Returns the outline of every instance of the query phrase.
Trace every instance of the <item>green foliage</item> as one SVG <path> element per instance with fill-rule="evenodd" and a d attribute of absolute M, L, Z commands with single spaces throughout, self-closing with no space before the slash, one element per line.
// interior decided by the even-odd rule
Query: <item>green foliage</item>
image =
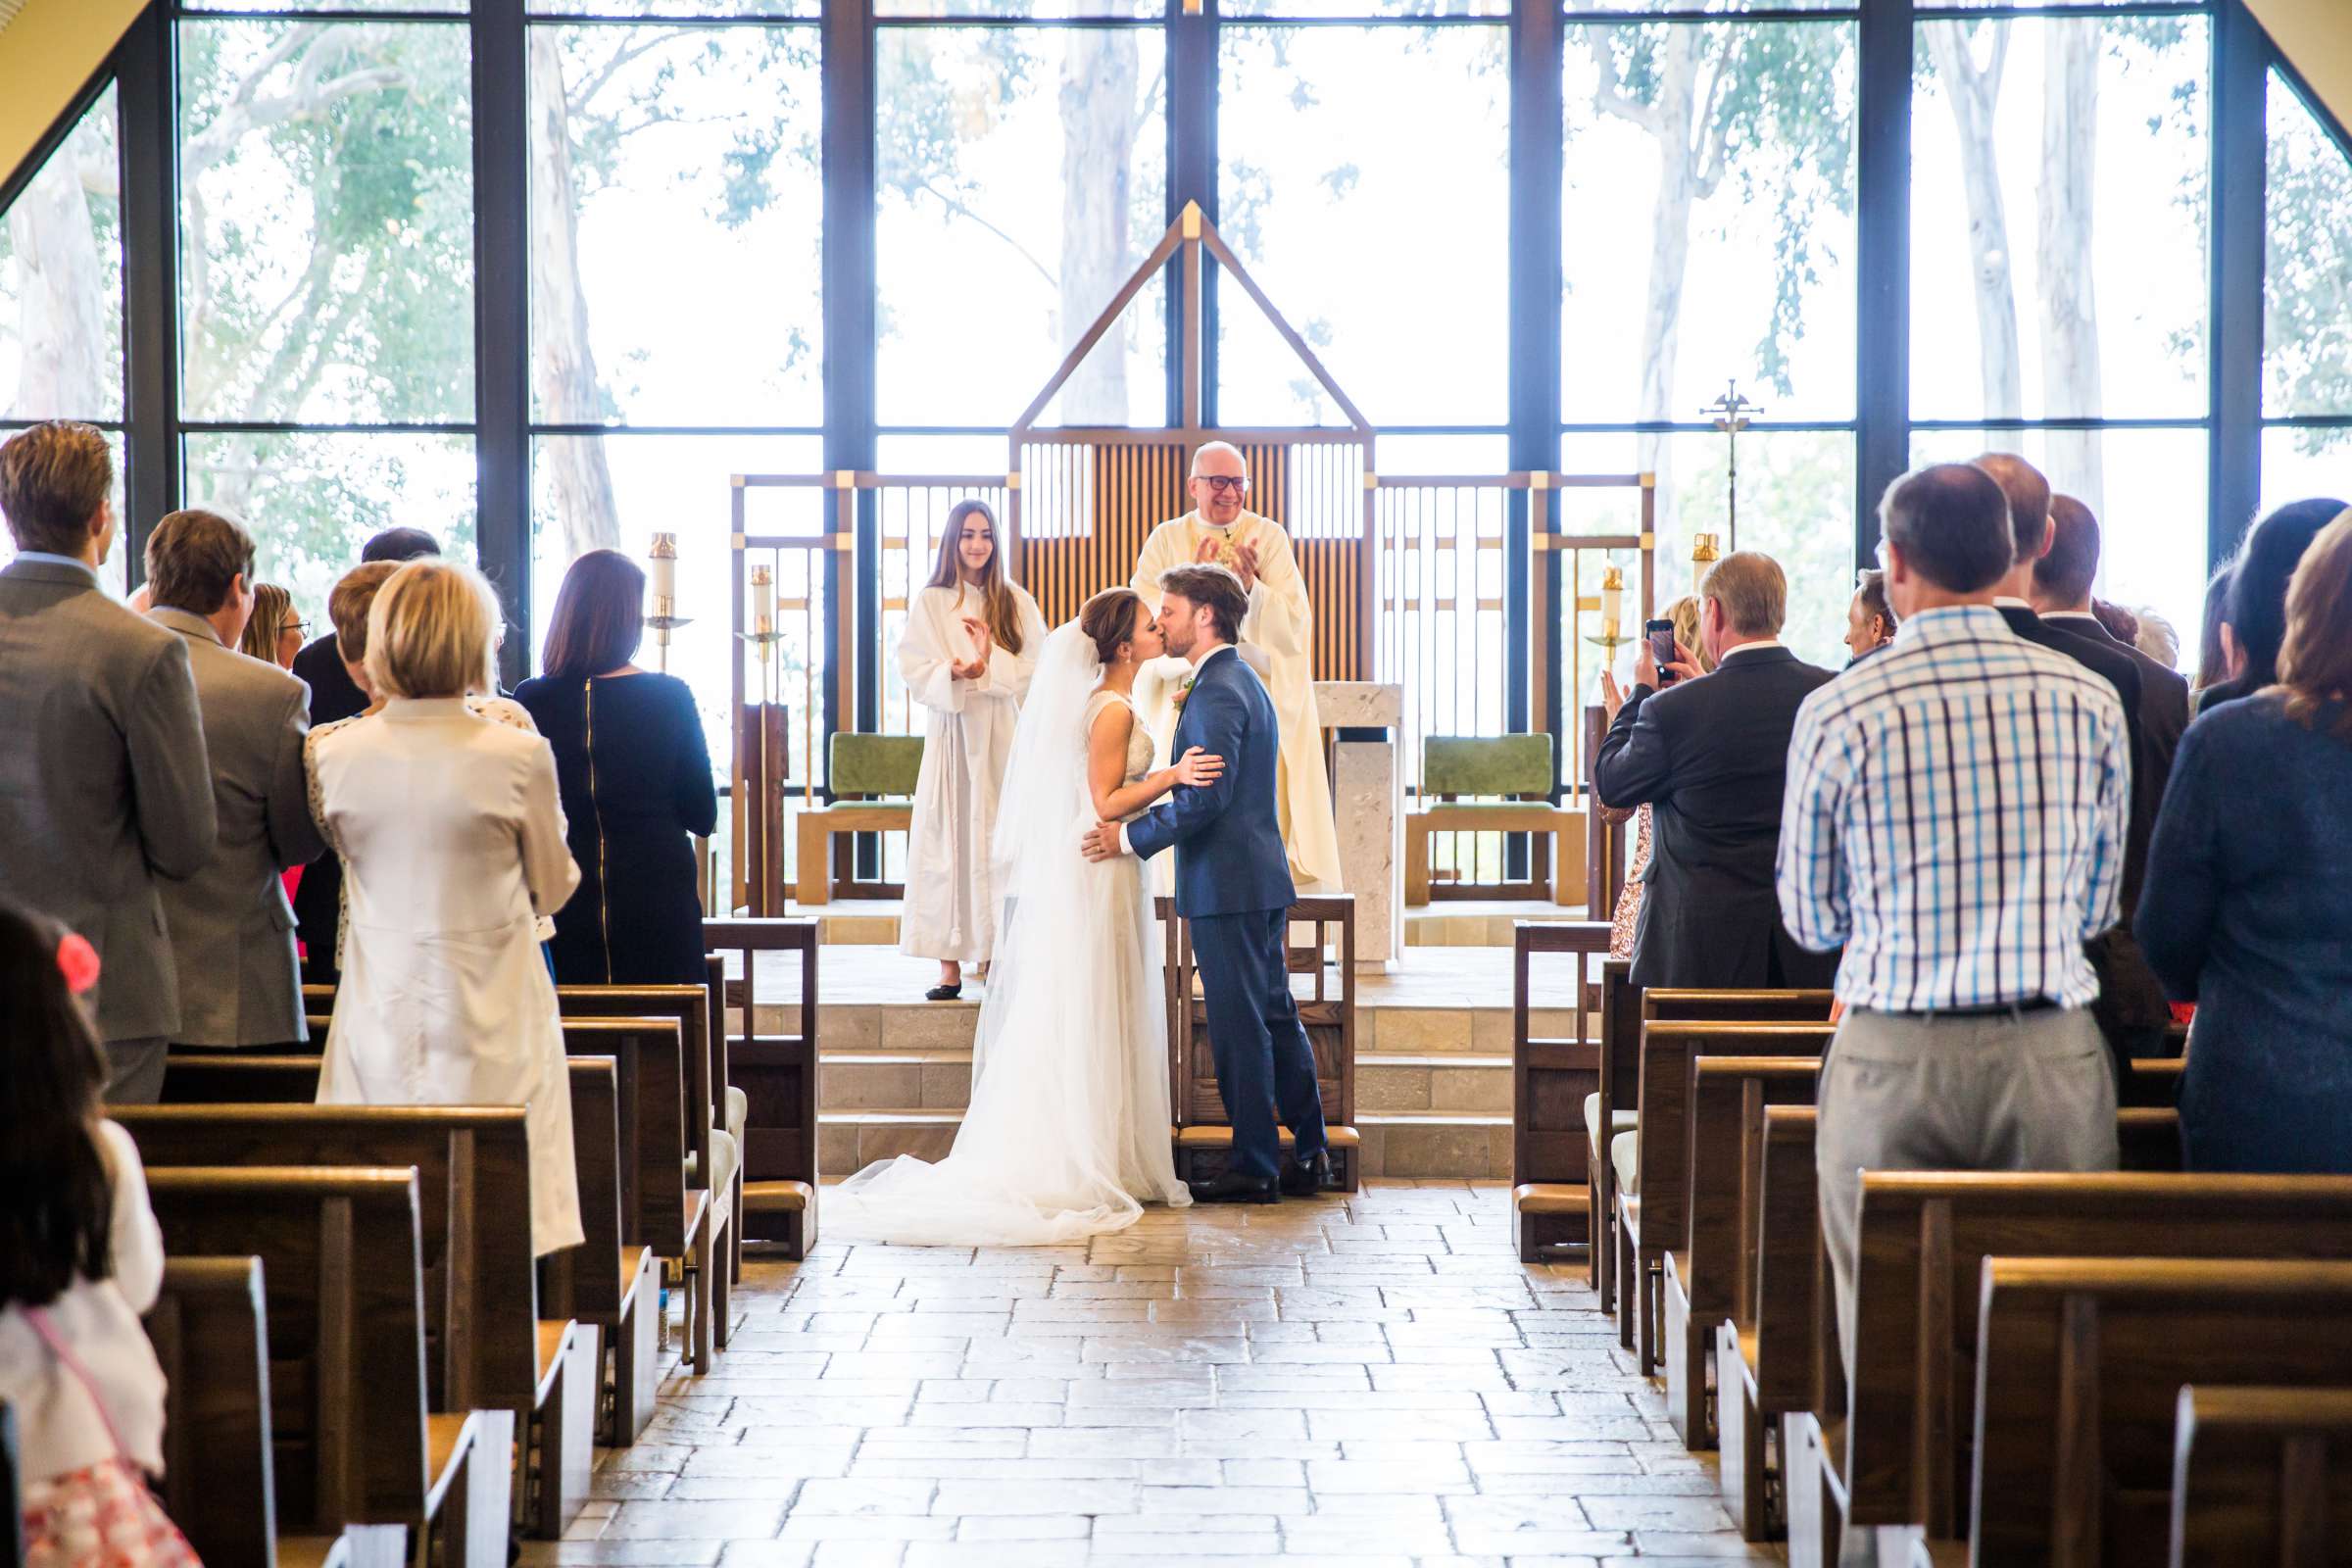
<path fill-rule="evenodd" d="M 2267 270 L 2266 411 L 2277 416 L 2352 413 L 2352 254 L 2345 250 L 2344 236 L 2352 230 L 2352 159 L 2282 82 L 2275 80 L 2268 175 L 2269 262 Z M 2298 430 L 2297 440 L 2305 452 L 2327 451 L 2352 435 L 2341 429 Z"/>

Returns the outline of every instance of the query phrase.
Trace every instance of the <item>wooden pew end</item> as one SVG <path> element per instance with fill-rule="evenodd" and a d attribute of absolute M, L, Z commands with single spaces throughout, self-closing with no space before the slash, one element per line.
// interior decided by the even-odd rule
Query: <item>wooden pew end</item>
<path fill-rule="evenodd" d="M 812 1183 L 795 1180 L 745 1181 L 742 1194 L 746 1243 L 780 1245 L 789 1259 L 804 1260 L 813 1241 L 811 1219 L 817 1197 Z"/>
<path fill-rule="evenodd" d="M 1560 1261 L 1566 1255 L 1586 1256 L 1591 1249 L 1592 1189 L 1588 1184 L 1527 1183 L 1513 1188 L 1512 1199 L 1521 1262 Z"/>
<path fill-rule="evenodd" d="M 1210 1179 L 1222 1172 L 1232 1142 L 1232 1129 L 1227 1125 L 1198 1124 L 1173 1128 L 1175 1164 L 1178 1178 L 1187 1182 Z M 1337 1190 L 1350 1194 L 1360 1189 L 1360 1133 L 1352 1126 L 1333 1124 L 1325 1128 Z M 1281 1147 L 1287 1151 L 1296 1142 L 1290 1130 L 1283 1128 L 1277 1130 Z"/>

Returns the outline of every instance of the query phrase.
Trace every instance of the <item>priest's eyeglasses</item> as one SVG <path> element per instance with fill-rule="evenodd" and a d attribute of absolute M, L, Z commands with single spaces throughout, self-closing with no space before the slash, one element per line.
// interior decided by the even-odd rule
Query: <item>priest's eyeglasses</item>
<path fill-rule="evenodd" d="M 1200 475 L 1199 480 L 1210 487 L 1213 493 L 1223 493 L 1229 491 L 1237 495 L 1246 493 L 1249 481 L 1247 475 L 1228 476 L 1224 475 Z"/>

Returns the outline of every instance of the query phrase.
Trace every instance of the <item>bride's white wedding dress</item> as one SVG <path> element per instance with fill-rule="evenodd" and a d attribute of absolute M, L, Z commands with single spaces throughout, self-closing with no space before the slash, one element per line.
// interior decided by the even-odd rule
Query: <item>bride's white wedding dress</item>
<path fill-rule="evenodd" d="M 1132 856 L 1089 863 L 1077 846 L 1096 819 L 1086 776 L 1087 736 L 1104 706 L 1126 700 L 1100 685 L 1101 666 L 1091 642 L 1073 622 L 1050 636 L 1016 730 L 994 848 L 995 885 L 1005 902 L 976 1035 L 971 1098 L 950 1154 L 936 1164 L 904 1155 L 866 1167 L 825 1195 L 823 1229 L 839 1239 L 914 1244 L 1022 1246 L 1060 1244 L 1125 1228 L 1140 1218 L 1143 1202 L 1190 1203 L 1172 1164 L 1164 1005 L 1143 865 Z M 1129 741 L 1126 777 L 1132 783 L 1151 769 L 1153 741 L 1139 717 Z"/>

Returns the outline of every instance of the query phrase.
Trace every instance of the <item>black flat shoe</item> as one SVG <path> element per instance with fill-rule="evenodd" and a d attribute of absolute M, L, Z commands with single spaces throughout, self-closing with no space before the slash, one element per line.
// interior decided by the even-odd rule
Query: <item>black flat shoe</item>
<path fill-rule="evenodd" d="M 961 996 L 961 984 L 936 986 L 925 992 L 925 1001 L 940 1002 L 956 1000 Z"/>
<path fill-rule="evenodd" d="M 1280 1195 L 1275 1181 L 1230 1171 L 1211 1179 L 1187 1183 L 1194 1200 L 1199 1203 L 1244 1202 L 1269 1204 L 1279 1202 Z"/>
<path fill-rule="evenodd" d="M 1334 1186 L 1334 1178 L 1328 1152 L 1318 1152 L 1307 1159 L 1288 1162 L 1279 1179 L 1280 1193 L 1285 1197 L 1311 1197 Z"/>

